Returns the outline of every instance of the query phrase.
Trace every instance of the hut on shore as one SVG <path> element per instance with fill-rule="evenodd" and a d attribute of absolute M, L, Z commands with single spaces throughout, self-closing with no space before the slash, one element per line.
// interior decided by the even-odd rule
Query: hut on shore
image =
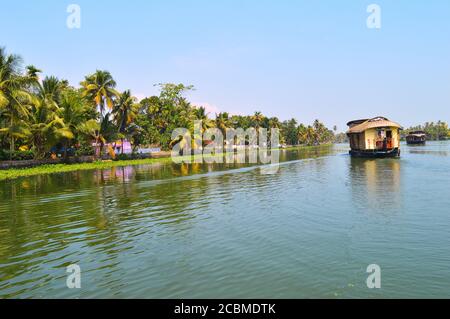
<path fill-rule="evenodd" d="M 370 119 L 364 119 L 352 121 L 348 123 L 349 129 L 347 133 L 350 141 L 351 155 L 357 157 L 400 157 L 400 131 L 403 129 L 401 125 L 381 116 Z"/>

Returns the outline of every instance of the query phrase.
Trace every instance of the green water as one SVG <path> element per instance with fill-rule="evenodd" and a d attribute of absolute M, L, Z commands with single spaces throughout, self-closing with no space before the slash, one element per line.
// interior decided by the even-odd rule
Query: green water
<path fill-rule="evenodd" d="M 436 142 L 423 147 L 403 147 L 401 159 L 351 159 L 343 145 L 308 152 L 284 151 L 278 174 L 267 175 L 257 166 L 205 165 L 183 166 L 168 164 L 119 168 L 109 170 L 66 173 L 0 182 L 0 297 L 39 298 L 251 298 L 450 297 L 450 143 Z M 376 263 L 382 268 L 382 290 L 369 290 L 366 285 L 366 266 Z M 66 266 L 77 263 L 81 268 L 81 289 L 67 289 L 66 284 Z"/>

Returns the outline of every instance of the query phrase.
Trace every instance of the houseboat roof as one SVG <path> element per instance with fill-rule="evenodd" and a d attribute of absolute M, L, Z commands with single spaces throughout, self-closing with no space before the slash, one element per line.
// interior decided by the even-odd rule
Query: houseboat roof
<path fill-rule="evenodd" d="M 360 133 L 361 133 L 369 129 L 373 128 L 392 127 L 402 129 L 401 125 L 388 119 L 384 117 L 379 116 L 371 119 L 358 120 L 352 121 L 347 124 L 350 128 L 347 134 Z"/>
<path fill-rule="evenodd" d="M 369 120 L 367 119 L 359 119 L 361 120 L 356 120 L 348 122 L 347 125 L 347 126 L 352 127 L 363 123 Z"/>
<path fill-rule="evenodd" d="M 415 135 L 416 136 L 425 136 L 426 134 L 426 132 L 422 131 L 411 131 L 413 132 L 409 132 L 410 137 L 411 136 Z"/>

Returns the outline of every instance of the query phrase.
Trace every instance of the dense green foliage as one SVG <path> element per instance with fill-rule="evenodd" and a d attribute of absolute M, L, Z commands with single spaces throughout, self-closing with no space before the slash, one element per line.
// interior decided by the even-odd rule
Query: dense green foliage
<path fill-rule="evenodd" d="M 249 116 L 231 115 L 224 113 L 215 114 L 215 120 L 209 118 L 205 108 L 192 105 L 185 97 L 185 93 L 195 88 L 181 84 L 162 83 L 157 85 L 160 90 L 159 96 L 151 96 L 139 102 L 129 91 L 121 92 L 116 91 L 116 82 L 109 72 L 100 70 L 85 77 L 78 88 L 71 86 L 67 81 L 51 76 L 41 78 L 41 70 L 29 65 L 23 72 L 21 58 L 16 55 L 8 55 L 4 49 L 0 47 L 0 147 L 2 151 L 0 159 L 44 159 L 56 152 L 65 157 L 71 155 L 99 155 L 104 153 L 106 144 L 114 144 L 118 141 L 130 140 L 135 149 L 140 146 L 158 146 L 165 150 L 170 149 L 174 143 L 171 139 L 173 130 L 181 127 L 193 130 L 194 120 L 203 120 L 202 131 L 215 126 L 225 133 L 228 128 L 278 128 L 281 133 L 281 143 L 291 145 L 315 145 L 332 142 L 334 138 L 334 133 L 317 120 L 311 125 L 307 126 L 300 124 L 294 119 L 282 122 L 276 117 L 268 118 L 258 111 Z"/>
<path fill-rule="evenodd" d="M 23 151 L 17 150 L 12 152 L 8 150 L 4 150 L 0 149 L 0 161 L 4 161 L 11 160 L 15 161 L 26 160 L 32 160 L 34 157 L 34 153 L 31 151 Z"/>

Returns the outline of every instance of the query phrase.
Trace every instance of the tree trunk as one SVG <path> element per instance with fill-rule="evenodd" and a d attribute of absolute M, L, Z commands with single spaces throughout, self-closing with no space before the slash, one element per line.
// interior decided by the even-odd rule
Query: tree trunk
<path fill-rule="evenodd" d="M 14 137 L 11 137 L 10 146 L 10 159 L 12 162 L 12 159 L 14 151 L 14 146 L 15 140 L 14 142 Z"/>
<path fill-rule="evenodd" d="M 102 159 L 103 150 L 104 144 L 102 140 L 100 143 L 100 152 L 99 156 L 100 154 L 100 159 Z"/>
<path fill-rule="evenodd" d="M 14 151 L 14 147 L 15 141 L 14 136 L 11 135 L 10 148 L 10 159 L 12 162 L 12 159 Z M 12 128 L 13 126 L 13 118 L 11 115 L 11 120 L 10 122 Z"/>
<path fill-rule="evenodd" d="M 67 146 L 68 142 L 66 141 L 64 141 L 63 145 L 64 147 L 64 149 L 63 158 L 65 162 L 67 159 Z"/>
<path fill-rule="evenodd" d="M 95 157 L 98 158 L 98 156 L 102 155 L 100 153 L 100 152 L 98 144 L 99 140 L 99 139 L 98 135 L 95 140 Z"/>

